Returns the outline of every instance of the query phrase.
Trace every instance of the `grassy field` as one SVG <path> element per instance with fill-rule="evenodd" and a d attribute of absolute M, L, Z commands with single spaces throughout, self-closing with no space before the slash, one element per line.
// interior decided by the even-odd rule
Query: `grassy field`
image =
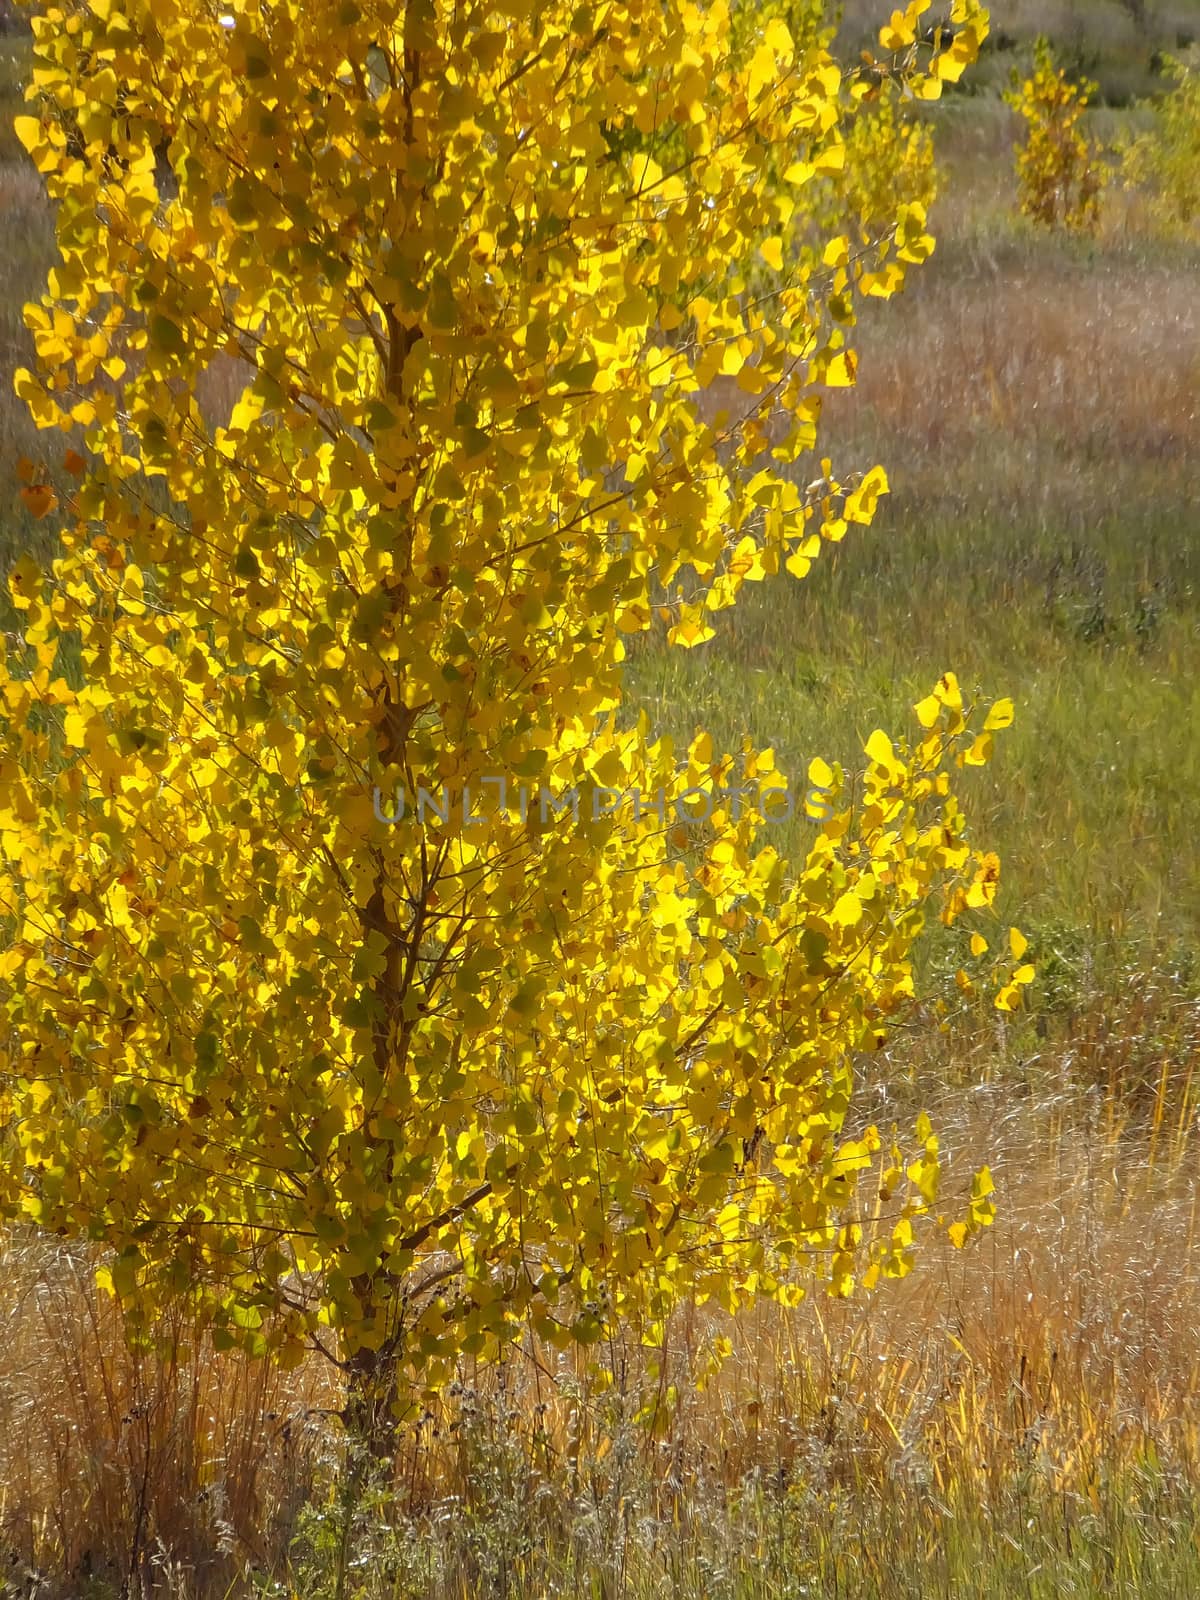
<path fill-rule="evenodd" d="M 677 1317 L 656 1370 L 635 1340 L 603 1352 L 612 1377 L 530 1350 L 488 1374 L 472 1372 L 406 1439 L 393 1488 L 351 1513 L 338 1497 L 338 1395 L 319 1366 L 282 1377 L 213 1351 L 181 1320 L 172 1361 L 152 1362 L 126 1348 L 118 1315 L 91 1284 L 86 1253 L 12 1234 L 0 1261 L 0 1594 L 332 1597 L 413 1597 L 724 1598 L 1182 1596 L 1200 1594 L 1200 1264 L 1195 1166 L 1200 1105 L 1200 306 L 1200 248 L 1157 239 L 1136 196 L 1111 195 L 1094 240 L 1038 235 L 1013 215 L 1012 118 L 993 92 L 954 96 L 935 112 L 946 187 L 932 222 L 940 245 L 904 295 L 862 321 L 860 384 L 827 402 L 825 446 L 844 468 L 886 464 L 894 491 L 874 524 L 826 553 L 803 584 L 784 579 L 751 592 L 708 647 L 688 653 L 639 646 L 631 667 L 634 691 L 663 730 L 773 743 L 786 770 L 819 753 L 851 764 L 872 727 L 904 728 L 914 702 L 947 667 L 988 698 L 1013 697 L 1018 722 L 964 789 L 977 843 L 1000 850 L 1005 871 L 998 925 L 1021 924 L 1040 972 L 1027 1014 L 1010 1022 L 970 1007 L 942 1034 L 921 1011 L 861 1079 L 858 1117 L 886 1124 L 928 1106 L 956 1184 L 987 1159 L 1000 1191 L 997 1225 L 966 1253 L 931 1243 L 907 1278 L 870 1298 L 753 1312 L 731 1327 L 695 1307 Z M 1021 0 L 993 14 L 1000 39 L 979 80 L 995 87 L 1039 26 L 1049 26 L 1114 102 L 1092 119 L 1106 137 L 1142 114 L 1123 107 L 1157 82 L 1154 55 L 1200 29 L 1200 4 L 1059 4 Z M 19 37 L 0 35 L 1 367 L 29 360 L 19 305 L 38 291 L 51 251 L 47 209 L 6 128 L 24 61 Z M 0 391 L 0 560 L 45 537 L 19 508 L 14 461 L 46 447 Z M 928 993 L 953 993 L 951 946 L 935 936 L 925 957 Z M 729 1334 L 733 1354 L 700 1388 L 715 1338 Z"/>

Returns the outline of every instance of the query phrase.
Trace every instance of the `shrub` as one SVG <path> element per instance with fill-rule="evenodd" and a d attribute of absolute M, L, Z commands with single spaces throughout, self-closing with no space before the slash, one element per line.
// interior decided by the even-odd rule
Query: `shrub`
<path fill-rule="evenodd" d="M 1048 39 L 1037 38 L 1033 72 L 1023 80 L 1014 69 L 1011 88 L 1003 98 L 1026 121 L 1025 138 L 1016 155 L 1020 210 L 1041 226 L 1086 229 L 1096 226 L 1099 212 L 1099 197 L 1104 178 L 1099 146 L 1089 141 L 1079 127 L 1082 116 L 1098 85 L 1088 79 L 1072 84 L 1063 69 L 1056 65 Z"/>

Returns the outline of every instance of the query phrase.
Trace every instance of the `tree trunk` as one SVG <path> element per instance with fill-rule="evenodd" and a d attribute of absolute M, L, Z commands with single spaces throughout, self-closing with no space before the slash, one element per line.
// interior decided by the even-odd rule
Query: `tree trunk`
<path fill-rule="evenodd" d="M 347 1396 L 342 1418 L 352 1449 L 361 1453 L 366 1461 L 378 1471 L 391 1468 L 395 1460 L 397 1423 L 392 1403 L 395 1395 L 395 1359 L 394 1354 L 363 1348 L 350 1356 L 347 1367 Z"/>
<path fill-rule="evenodd" d="M 394 1347 L 380 1351 L 362 1348 L 349 1357 L 346 1368 L 347 1388 L 346 1403 L 340 1415 L 349 1441 L 341 1488 L 341 1510 L 342 1522 L 336 1568 L 335 1600 L 345 1600 L 350 1544 L 357 1516 L 365 1497 L 373 1491 L 390 1491 L 394 1475 L 397 1444 L 397 1421 L 393 1405 L 396 1386 L 396 1357 Z"/>

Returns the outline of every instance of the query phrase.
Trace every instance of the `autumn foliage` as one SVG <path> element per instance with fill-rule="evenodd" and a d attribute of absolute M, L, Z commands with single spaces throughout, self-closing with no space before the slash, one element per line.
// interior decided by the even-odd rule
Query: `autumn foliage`
<path fill-rule="evenodd" d="M 1084 229 L 1095 227 L 1099 214 L 1099 199 L 1105 176 L 1098 147 L 1084 135 L 1079 123 L 1098 85 L 1088 80 L 1073 83 L 1054 59 L 1050 44 L 1044 37 L 1037 39 L 1032 73 L 1023 79 L 1014 71 L 1012 88 L 1004 98 L 1024 120 L 1024 142 L 1018 147 L 1016 162 L 1021 212 L 1039 225 Z"/>
<path fill-rule="evenodd" d="M 1123 171 L 1128 184 L 1147 187 L 1156 216 L 1169 232 L 1194 235 L 1200 215 L 1200 53 L 1193 49 L 1187 56 L 1165 58 L 1164 67 L 1172 86 L 1152 107 L 1153 125 L 1131 140 L 1123 152 Z"/>
<path fill-rule="evenodd" d="M 19 563 L 10 585 L 21 618 L 0 681 L 0 891 L 8 1212 L 110 1246 L 105 1279 L 149 1325 L 164 1298 L 191 1296 L 222 1340 L 294 1362 L 315 1341 L 344 1364 L 361 1394 L 404 1400 L 513 1337 L 597 1341 L 616 1317 L 637 1317 L 649 1341 L 679 1297 L 797 1299 L 815 1272 L 836 1292 L 908 1270 L 915 1223 L 937 1197 L 938 1139 L 925 1121 L 909 1143 L 852 1119 L 854 1064 L 913 998 L 910 950 L 926 919 L 991 905 L 998 863 L 969 842 L 950 774 L 987 758 L 1007 701 L 978 723 L 950 672 L 918 707 L 911 737 L 872 733 L 861 774 L 814 760 L 787 782 L 767 750 L 718 751 L 704 732 L 678 751 L 621 699 L 627 639 L 651 629 L 679 648 L 703 644 L 746 583 L 805 573 L 827 543 L 870 521 L 886 475 L 816 465 L 821 390 L 853 382 L 855 305 L 896 292 L 933 247 L 919 198 L 883 207 L 878 160 L 912 161 L 911 141 L 869 137 L 878 104 L 934 97 L 972 61 L 987 24 L 973 0 L 958 0 L 936 46 L 919 39 L 920 0 L 883 28 L 878 62 L 838 66 L 820 7 L 792 17 L 680 0 L 233 4 L 223 24 L 199 0 L 97 0 L 49 7 L 36 22 L 36 73 L 18 132 L 57 202 L 60 261 L 28 316 L 38 360 L 17 385 L 44 430 L 81 428 L 88 452 L 50 570 Z M 808 857 L 786 863 L 770 816 L 790 803 L 810 814 Z M 991 1218 L 986 1172 L 954 1222 L 956 1243 Z M 1015 936 L 996 1003 L 1010 1009 L 1031 973 Z M 241 392 L 220 416 L 204 396 L 222 366 Z"/>

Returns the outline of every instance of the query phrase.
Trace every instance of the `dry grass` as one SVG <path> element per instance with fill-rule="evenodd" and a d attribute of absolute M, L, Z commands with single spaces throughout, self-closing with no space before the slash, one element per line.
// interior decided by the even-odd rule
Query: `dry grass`
<path fill-rule="evenodd" d="M 64 1594 L 91 1578 L 135 1594 L 157 1582 L 177 1594 L 221 1594 L 236 1572 L 261 1568 L 274 1558 L 311 1485 L 326 1430 L 321 1412 L 330 1402 L 330 1386 L 316 1365 L 298 1379 L 213 1352 L 180 1311 L 162 1328 L 165 1352 L 151 1356 L 128 1347 L 119 1310 L 93 1283 L 94 1252 L 27 1235 L 4 1240 L 0 1388 L 0 1545 L 10 1572 L 53 1573 Z"/>
<path fill-rule="evenodd" d="M 1200 1284 L 1193 1255 L 1198 1203 L 1189 1175 L 1196 1107 L 1190 1077 L 1164 1081 L 1147 1129 L 1133 1134 L 1102 1093 L 1080 1094 L 1065 1072 L 1057 1093 L 997 1080 L 940 1107 L 945 1146 L 964 1164 L 989 1154 L 1002 1192 L 1002 1216 L 981 1246 L 961 1253 L 934 1244 L 905 1281 L 849 1303 L 815 1299 L 794 1314 L 759 1307 L 733 1327 L 734 1355 L 702 1392 L 693 1387 L 707 1343 L 725 1322 L 693 1308 L 675 1321 L 662 1374 L 648 1373 L 637 1349 L 616 1347 L 606 1357 L 618 1381 L 597 1395 L 570 1363 L 548 1387 L 518 1356 L 504 1379 L 489 1378 L 452 1424 L 471 1441 L 415 1440 L 406 1470 L 409 1539 L 428 1539 L 440 1553 L 436 1593 L 509 1592 L 476 1585 L 499 1545 L 526 1576 L 513 1593 L 553 1593 L 538 1543 L 557 1543 L 560 1583 L 573 1545 L 584 1537 L 586 1571 L 606 1573 L 604 1594 L 649 1594 L 698 1551 L 737 1570 L 739 1545 L 753 1569 L 777 1525 L 781 1543 L 773 1593 L 908 1593 L 904 1576 L 930 1584 L 926 1564 L 977 1519 L 996 1538 L 1038 1518 L 1088 1547 L 1103 1568 L 1118 1479 L 1132 1515 L 1139 1482 L 1155 1491 L 1196 1481 Z M 507 1505 L 490 1510 L 493 1547 L 462 1536 L 474 1518 L 488 1518 L 487 1492 L 498 1463 L 506 1483 L 523 1487 L 524 1521 Z M 893 1543 L 886 1579 L 866 1533 L 886 1530 Z M 660 1395 L 659 1428 L 647 1433 L 629 1420 L 653 1411 Z M 726 1592 L 757 1593 L 751 1571 Z M 971 1593 L 952 1577 L 933 1593 Z M 448 1495 L 464 1524 L 444 1524 Z M 787 1588 L 807 1569 L 810 1589 Z"/>
<path fill-rule="evenodd" d="M 908 505 L 926 513 L 950 479 L 969 492 L 971 515 L 980 520 L 1002 505 L 1021 518 L 1076 503 L 1093 513 L 1114 490 L 1142 491 L 1145 512 L 1195 486 L 1200 424 L 1200 317 L 1193 289 L 1196 250 L 1159 239 L 1139 197 L 1114 186 L 1106 195 L 1098 236 L 1047 233 L 1017 217 L 1013 155 L 1018 119 L 996 100 L 938 107 L 935 120 L 945 183 L 931 218 L 938 249 L 897 300 L 869 305 L 858 330 L 863 356 L 856 387 L 829 395 L 825 422 L 847 456 L 872 447 L 889 452 L 894 482 Z"/>
<path fill-rule="evenodd" d="M 1109 259 L 1101 275 L 1091 263 L 1046 261 L 1033 254 L 968 252 L 909 294 L 889 336 L 873 342 L 869 323 L 861 337 L 868 355 L 852 406 L 830 406 L 827 416 L 837 435 L 840 421 L 878 430 L 880 442 L 903 438 L 908 449 L 896 458 L 896 492 L 935 495 L 953 466 L 977 451 L 980 436 L 990 437 L 992 448 L 978 466 L 992 481 L 974 475 L 971 489 L 1006 495 L 1025 478 L 1025 498 L 1047 504 L 1077 496 L 1100 462 L 1110 479 L 1128 483 L 1135 474 L 1147 480 L 1195 457 L 1200 434 L 1200 310 L 1187 274 L 1135 259 Z"/>
<path fill-rule="evenodd" d="M 931 1236 L 907 1279 L 846 1302 L 816 1296 L 794 1313 L 761 1306 L 736 1319 L 733 1354 L 701 1390 L 695 1384 L 726 1318 L 692 1307 L 676 1318 L 656 1372 L 631 1333 L 599 1353 L 611 1385 L 572 1356 L 518 1354 L 486 1373 L 465 1365 L 455 1394 L 407 1434 L 392 1486 L 351 1526 L 350 1551 L 366 1561 L 374 1594 L 552 1593 L 551 1571 L 607 1571 L 611 1594 L 642 1595 L 664 1559 L 692 1559 L 714 1528 L 761 1527 L 760 1494 L 788 1508 L 789 1540 L 809 1537 L 811 1519 L 835 1502 L 899 1528 L 914 1506 L 929 1520 L 988 1518 L 1008 1527 L 1016 1492 L 1042 1516 L 1047 1504 L 1086 1541 L 1122 1473 L 1160 1494 L 1196 1483 L 1200 1389 L 1200 1262 L 1195 1251 L 1199 1199 L 1193 1181 L 1200 1089 L 1191 1069 L 1164 1064 L 1146 1115 L 1132 1120 L 1115 1094 L 1080 1088 L 1064 1058 L 1021 1075 L 998 1062 L 972 1093 L 945 1093 L 931 1105 L 955 1173 L 988 1158 L 998 1183 L 1000 1214 L 990 1234 L 962 1253 Z M 44 1576 L 48 1593 L 74 1594 L 90 1572 L 100 1593 L 222 1595 L 240 1570 L 265 1595 L 286 1577 L 306 1595 L 326 1592 L 345 1514 L 331 1488 L 338 1444 L 321 1413 L 339 1403 L 324 1367 L 285 1378 L 236 1357 L 216 1357 L 173 1327 L 174 1355 L 159 1363 L 127 1353 L 114 1309 L 90 1288 L 83 1257 L 25 1239 L 7 1245 L 2 1306 L 7 1338 L 0 1368 L 0 1463 L 6 1555 Z M 422 1581 L 427 1587 L 388 1588 L 399 1563 Z M 497 1577 L 507 1562 L 513 1590 Z"/>
<path fill-rule="evenodd" d="M 1033 1464 L 1054 1488 L 1083 1493 L 1105 1465 L 1149 1454 L 1190 1471 L 1197 1461 L 1195 1403 L 1200 1390 L 1200 1264 L 1193 1257 L 1198 1199 L 1190 1174 L 1198 1105 L 1190 1070 L 1174 1077 L 1165 1069 L 1148 1120 L 1135 1124 L 1101 1089 L 1080 1090 L 1062 1061 L 1059 1087 L 998 1077 L 931 1105 L 946 1159 L 959 1175 L 988 1159 L 997 1182 L 1001 1216 L 980 1244 L 961 1252 L 930 1234 L 908 1278 L 847 1302 L 816 1295 L 796 1313 L 761 1306 L 736 1320 L 733 1355 L 702 1393 L 692 1388 L 708 1339 L 726 1321 L 693 1308 L 676 1320 L 661 1381 L 679 1383 L 679 1408 L 665 1414 L 655 1452 L 670 1455 L 675 1473 L 718 1472 L 728 1490 L 761 1473 L 882 1487 L 899 1479 L 949 1495 L 970 1483 L 997 1494 L 1016 1467 Z M 632 1345 L 606 1354 L 639 1406 L 647 1403 L 641 1357 Z M 569 1455 L 571 1398 L 550 1391 L 548 1428 L 561 1460 Z M 549 1399 L 531 1367 L 519 1385 L 531 1410 Z M 424 1481 L 446 1482 L 445 1460 Z"/>

